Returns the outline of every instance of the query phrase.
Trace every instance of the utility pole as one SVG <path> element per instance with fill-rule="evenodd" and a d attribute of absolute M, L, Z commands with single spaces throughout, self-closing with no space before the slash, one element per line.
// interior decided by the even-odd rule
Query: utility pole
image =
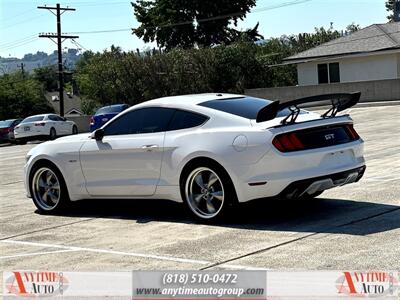
<path fill-rule="evenodd" d="M 62 57 L 62 42 L 67 39 L 74 39 L 79 38 L 79 36 L 63 35 L 61 31 L 61 15 L 66 11 L 75 11 L 75 9 L 67 7 L 66 8 L 60 7 L 59 2 L 56 7 L 40 6 L 36 7 L 39 9 L 46 9 L 51 11 L 57 18 L 57 34 L 52 33 L 48 34 L 39 34 L 39 38 L 49 38 L 57 44 L 58 60 L 59 87 L 59 93 L 60 115 L 64 117 L 64 75 Z M 58 40 L 56 43 L 54 39 Z M 56 13 L 53 12 L 55 9 Z"/>
<path fill-rule="evenodd" d="M 21 70 L 22 78 L 25 78 L 24 65 L 25 64 L 21 62 L 20 66 Z"/>

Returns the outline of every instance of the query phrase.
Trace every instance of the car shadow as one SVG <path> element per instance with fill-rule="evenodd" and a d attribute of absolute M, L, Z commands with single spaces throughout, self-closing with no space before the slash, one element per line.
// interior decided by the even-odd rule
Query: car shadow
<path fill-rule="evenodd" d="M 280 200 L 258 200 L 240 205 L 232 211 L 228 218 L 207 225 L 252 230 L 321 233 L 330 233 L 356 235 L 362 236 L 396 229 L 400 227 L 400 206 L 370 202 L 339 199 L 319 198 L 305 201 L 291 202 Z M 86 200 L 75 202 L 69 210 L 61 215 L 69 217 L 85 217 L 119 219 L 131 220 L 137 223 L 155 222 L 159 221 L 192 224 L 201 223 L 193 219 L 191 215 L 182 204 L 164 200 L 116 200 Z"/>

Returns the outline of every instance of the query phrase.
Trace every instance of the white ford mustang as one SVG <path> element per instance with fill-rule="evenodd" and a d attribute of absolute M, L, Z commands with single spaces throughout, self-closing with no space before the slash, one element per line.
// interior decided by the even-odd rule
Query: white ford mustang
<path fill-rule="evenodd" d="M 120 114 L 91 134 L 86 133 L 62 138 L 41 144 L 29 151 L 25 168 L 25 182 L 27 193 L 39 210 L 48 213 L 62 210 L 72 201 L 83 199 L 143 198 L 154 199 L 168 199 L 185 203 L 194 216 L 203 219 L 214 219 L 224 214 L 233 204 L 260 198 L 278 197 L 291 199 L 315 197 L 327 189 L 358 181 L 364 174 L 363 142 L 354 129 L 352 120 L 348 115 L 336 116 L 336 113 L 354 105 L 359 101 L 360 93 L 315 96 L 283 103 L 245 96 L 226 94 L 205 94 L 169 97 L 157 99 L 134 106 Z M 323 116 L 298 108 L 301 104 L 330 99 L 331 107 Z"/>

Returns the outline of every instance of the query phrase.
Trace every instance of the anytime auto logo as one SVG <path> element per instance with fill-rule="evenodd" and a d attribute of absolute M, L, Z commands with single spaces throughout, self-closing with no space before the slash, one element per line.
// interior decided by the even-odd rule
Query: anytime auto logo
<path fill-rule="evenodd" d="M 62 272 L 35 272 L 25 271 L 23 272 L 12 272 L 9 277 L 5 278 L 5 283 L 6 293 L 10 295 L 25 296 L 49 296 L 62 295 L 63 293 L 68 287 L 69 282 Z"/>
<path fill-rule="evenodd" d="M 377 296 L 378 297 L 386 295 L 389 296 L 396 296 L 395 292 L 398 288 L 398 278 L 396 278 L 397 274 L 389 272 L 379 271 L 374 272 L 343 272 L 343 275 L 338 278 L 336 282 L 336 285 L 338 293 L 346 296 L 371 297 Z"/>

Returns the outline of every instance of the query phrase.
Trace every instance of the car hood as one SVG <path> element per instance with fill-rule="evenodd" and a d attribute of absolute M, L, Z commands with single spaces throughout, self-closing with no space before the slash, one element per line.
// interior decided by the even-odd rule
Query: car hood
<path fill-rule="evenodd" d="M 53 156 L 60 153 L 73 153 L 78 152 L 84 142 L 90 140 L 90 133 L 83 133 L 81 134 L 73 135 L 59 138 L 55 140 L 42 143 L 38 145 L 33 148 L 28 152 L 28 156 L 32 156 L 42 155 Z"/>
<path fill-rule="evenodd" d="M 90 137 L 91 133 L 87 132 L 88 133 L 84 133 L 62 137 L 56 139 L 55 142 L 67 142 L 78 141 L 82 141 L 86 140 Z"/>

